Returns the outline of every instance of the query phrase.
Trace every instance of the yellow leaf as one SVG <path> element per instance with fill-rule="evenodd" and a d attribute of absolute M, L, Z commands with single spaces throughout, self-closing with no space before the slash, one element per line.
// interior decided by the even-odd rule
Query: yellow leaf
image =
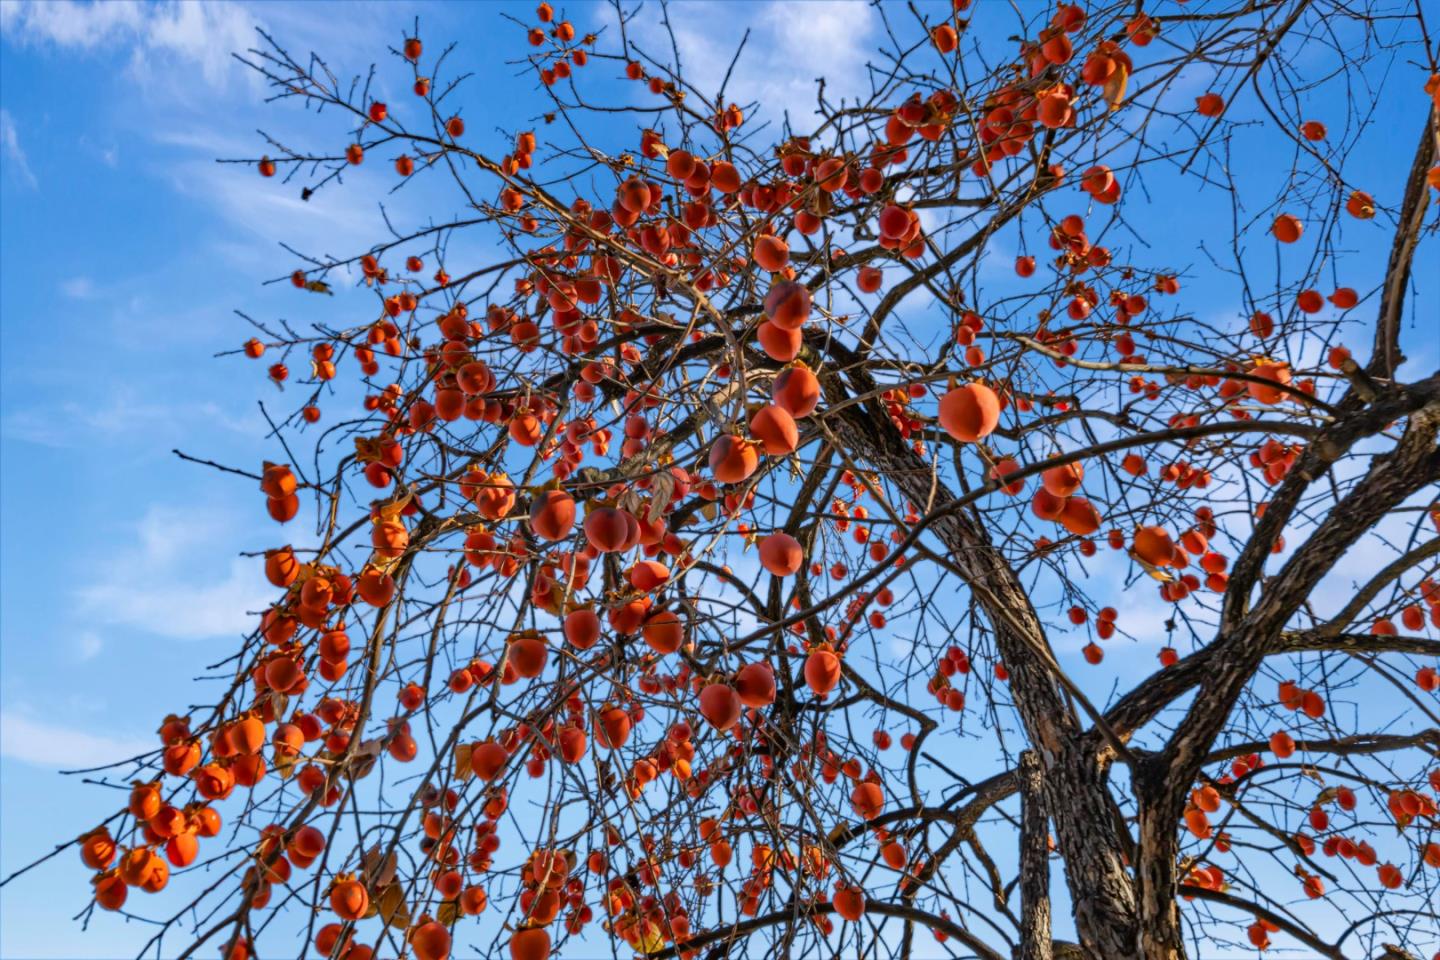
<path fill-rule="evenodd" d="M 277 750 L 275 754 L 273 766 L 274 771 L 279 775 L 282 780 L 290 778 L 293 774 L 296 758 L 290 754 Z"/>
<path fill-rule="evenodd" d="M 1116 63 L 1115 69 L 1103 88 L 1103 95 L 1109 106 L 1109 110 L 1113 111 L 1119 109 L 1125 97 L 1128 80 L 1128 72 L 1123 64 Z"/>
<path fill-rule="evenodd" d="M 379 516 L 371 519 L 376 523 L 394 520 L 401 516 L 403 511 L 413 498 L 412 492 L 408 488 L 403 494 L 387 502 L 380 504 L 377 511 Z"/>
<path fill-rule="evenodd" d="M 455 778 L 462 781 L 467 780 L 474 774 L 471 762 L 472 743 L 460 743 L 455 746 L 454 753 L 454 770 L 453 774 Z"/>
<path fill-rule="evenodd" d="M 665 946 L 658 927 L 648 923 L 641 924 L 642 933 L 635 945 L 635 949 L 643 954 L 647 954 L 659 951 Z"/>
<path fill-rule="evenodd" d="M 1170 583 L 1176 579 L 1174 575 L 1168 571 L 1157 567 L 1142 558 L 1132 550 L 1128 551 L 1130 558 L 1144 569 L 1151 578 L 1163 583 Z"/>

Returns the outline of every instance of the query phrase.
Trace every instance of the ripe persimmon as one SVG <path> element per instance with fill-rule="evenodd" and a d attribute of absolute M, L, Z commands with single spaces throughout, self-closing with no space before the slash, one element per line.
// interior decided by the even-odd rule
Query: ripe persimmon
<path fill-rule="evenodd" d="M 755 709 L 763 708 L 774 702 L 776 695 L 776 683 L 773 671 L 768 663 L 760 662 L 752 662 L 747 664 L 737 672 L 734 682 L 736 691 L 745 706 Z"/>
<path fill-rule="evenodd" d="M 764 300 L 764 311 L 769 322 L 784 330 L 798 330 L 809 319 L 812 303 L 811 293 L 805 285 L 789 280 L 782 280 L 772 285 Z"/>
<path fill-rule="evenodd" d="M 591 607 L 583 607 L 570 612 L 564 620 L 563 632 L 567 641 L 577 649 L 584 650 L 594 646 L 600 636 L 601 628 L 599 617 Z"/>
<path fill-rule="evenodd" d="M 801 329 L 786 329 L 767 320 L 756 327 L 756 336 L 768 357 L 781 362 L 787 362 L 793 360 L 798 356 L 804 338 Z"/>
<path fill-rule="evenodd" d="M 432 920 L 423 923 L 408 932 L 407 938 L 416 960 L 448 960 L 451 944 L 451 937 L 446 927 L 440 923 Z"/>
<path fill-rule="evenodd" d="M 1078 497 L 1071 497 L 1066 500 L 1058 519 L 1068 532 L 1077 536 L 1088 536 L 1098 531 L 1102 521 L 1099 511 L 1089 500 Z"/>
<path fill-rule="evenodd" d="M 507 662 L 513 666 L 519 676 L 527 679 L 539 676 L 543 671 L 548 660 L 548 648 L 543 640 L 534 636 L 520 636 L 513 639 L 508 645 Z"/>
<path fill-rule="evenodd" d="M 838 684 L 841 674 L 841 662 L 832 650 L 819 648 L 810 653 L 806 658 L 803 670 L 806 683 L 816 695 L 825 696 Z"/>
<path fill-rule="evenodd" d="M 630 548 L 639 542 L 640 532 L 638 523 L 629 512 L 609 507 L 599 507 L 590 512 L 585 518 L 583 528 L 587 540 L 591 546 L 601 553 L 619 552 Z"/>
<path fill-rule="evenodd" d="M 863 820 L 872 820 L 879 816 L 884 808 L 884 793 L 880 784 L 872 780 L 865 780 L 856 784 L 851 791 L 850 798 L 853 809 Z"/>
<path fill-rule="evenodd" d="M 750 477 L 758 467 L 759 459 L 755 443 L 730 434 L 722 434 L 712 445 L 709 456 L 710 469 L 718 482 L 729 484 L 741 483 Z"/>
<path fill-rule="evenodd" d="M 1132 549 L 1139 558 L 1154 567 L 1165 567 L 1171 565 L 1175 558 L 1175 545 L 1170 536 L 1162 527 L 1152 525 L 1137 528 L 1132 541 Z"/>
<path fill-rule="evenodd" d="M 758 551 L 761 564 L 767 571 L 776 576 L 787 577 L 798 571 L 804 562 L 804 550 L 795 538 L 784 532 L 775 532 L 758 541 Z"/>
<path fill-rule="evenodd" d="M 1276 239 L 1283 243 L 1293 243 L 1299 240 L 1303 232 L 1303 225 L 1299 218 L 1291 214 L 1280 214 L 1274 220 L 1271 230 Z"/>
<path fill-rule="evenodd" d="M 331 889 L 329 901 L 333 912 L 343 920 L 353 921 L 361 919 L 369 908 L 370 898 L 367 888 L 352 876 L 343 874 L 338 877 Z"/>
<path fill-rule="evenodd" d="M 97 904 L 106 910 L 117 911 L 124 905 L 128 894 L 128 886 L 116 871 L 111 871 L 100 874 L 93 880 L 95 900 Z"/>
<path fill-rule="evenodd" d="M 1225 106 L 1225 101 L 1220 95 L 1213 92 L 1208 92 L 1196 98 L 1196 106 L 1197 112 L 1206 117 L 1216 117 L 1223 113 Z"/>
<path fill-rule="evenodd" d="M 86 836 L 81 845 L 81 857 L 86 866 L 98 871 L 102 871 L 108 869 L 117 856 L 117 847 L 108 830 L 103 827 Z"/>
<path fill-rule="evenodd" d="M 751 434 L 760 441 L 766 453 L 773 456 L 785 455 L 794 452 L 799 442 L 798 428 L 792 415 L 783 407 L 773 403 L 758 410 L 751 419 L 749 426 Z"/>
<path fill-rule="evenodd" d="M 1042 475 L 1042 481 L 1044 488 L 1056 497 L 1064 498 L 1072 495 L 1080 488 L 1084 473 L 1083 465 L 1077 461 L 1046 469 Z"/>
<path fill-rule="evenodd" d="M 642 635 L 647 644 L 658 653 L 663 655 L 676 652 L 680 647 L 684 639 L 684 624 L 674 611 L 667 609 L 660 609 L 652 612 L 646 619 L 642 627 Z"/>
<path fill-rule="evenodd" d="M 795 364 L 788 367 L 777 376 L 772 387 L 772 397 L 775 404 L 788 412 L 795 418 L 809 416 L 818 406 L 821 394 L 819 380 L 809 368 L 802 364 Z"/>
<path fill-rule="evenodd" d="M 529 523 L 531 530 L 540 538 L 554 542 L 566 538 L 573 529 L 576 513 L 576 505 L 574 499 L 567 493 L 562 490 L 547 490 L 535 497 L 531 504 Z"/>
<path fill-rule="evenodd" d="M 617 706 L 610 706 L 601 710 L 596 718 L 595 731 L 596 740 L 603 746 L 610 749 L 619 749 L 628 741 L 632 727 L 631 719 L 625 710 Z"/>
<path fill-rule="evenodd" d="M 700 695 L 700 712 L 710 724 L 722 732 L 730 729 L 739 721 L 743 706 L 739 696 L 731 686 L 721 683 L 711 683 L 702 689 Z"/>
<path fill-rule="evenodd" d="M 551 954 L 549 933 L 542 927 L 523 927 L 512 934 L 509 944 L 510 960 L 548 960 Z"/>
<path fill-rule="evenodd" d="M 790 253 L 788 245 L 783 239 L 772 235 L 763 235 L 756 240 L 753 247 L 753 253 L 756 263 L 763 269 L 772 273 L 784 270 L 788 262 Z"/>
<path fill-rule="evenodd" d="M 999 398 L 991 388 L 982 383 L 969 383 L 949 391 L 941 398 L 939 406 L 939 419 L 942 426 L 951 437 L 961 442 L 974 443 L 992 433 L 998 425 L 1000 410 Z"/>

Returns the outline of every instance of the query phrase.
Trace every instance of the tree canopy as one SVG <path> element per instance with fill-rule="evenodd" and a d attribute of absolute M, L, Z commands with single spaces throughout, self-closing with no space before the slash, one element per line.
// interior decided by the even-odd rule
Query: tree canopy
<path fill-rule="evenodd" d="M 253 502 L 274 603 L 195 693 L 171 698 L 154 749 L 103 774 L 130 792 L 111 817 L 71 843 L 93 875 L 95 936 L 120 913 L 157 920 L 157 955 L 329 958 L 855 956 L 1176 960 L 1291 948 L 1323 958 L 1420 958 L 1440 949 L 1440 675 L 1440 480 L 1436 260 L 1440 76 L 1424 3 L 998 4 L 878 5 L 886 38 L 846 97 L 819 83 L 810 115 L 727 94 L 769 67 L 736 53 L 715 90 L 691 79 L 677 44 L 654 50 L 635 38 L 642 19 L 673 40 L 687 6 L 619 3 L 593 34 L 544 3 L 513 30 L 515 68 L 534 78 L 533 103 L 497 103 L 467 80 L 466 44 L 416 27 L 359 74 L 265 34 L 242 58 L 307 129 L 226 161 L 263 191 L 343 191 L 385 207 L 389 236 L 334 236 L 335 253 L 288 249 L 273 281 L 295 286 L 293 318 L 250 318 L 249 340 L 220 369 L 263 372 L 287 398 L 264 466 L 217 464 Z"/>

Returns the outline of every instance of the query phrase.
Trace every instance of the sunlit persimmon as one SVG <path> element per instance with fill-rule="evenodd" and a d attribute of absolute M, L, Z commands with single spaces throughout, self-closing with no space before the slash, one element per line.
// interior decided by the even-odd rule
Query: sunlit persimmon
<path fill-rule="evenodd" d="M 416 960 L 447 960 L 450 952 L 451 939 L 449 932 L 443 924 L 432 920 L 413 929 L 407 937 Z"/>
<path fill-rule="evenodd" d="M 799 353 L 803 340 L 802 330 L 798 329 L 786 329 L 767 320 L 756 327 L 756 337 L 765 353 L 774 360 L 785 362 L 793 360 Z"/>
<path fill-rule="evenodd" d="M 494 781 L 508 764 L 509 755 L 505 748 L 492 739 L 473 745 L 470 752 L 470 762 L 472 770 L 476 776 L 485 781 Z"/>
<path fill-rule="evenodd" d="M 1102 520 L 1098 510 L 1089 500 L 1073 496 L 1066 501 L 1058 519 L 1068 532 L 1077 536 L 1088 536 L 1098 531 Z"/>
<path fill-rule="evenodd" d="M 758 543 L 758 551 L 761 564 L 767 571 L 776 576 L 787 577 L 798 571 L 804 562 L 804 552 L 799 542 L 793 537 L 783 532 L 776 532 L 761 539 Z"/>
<path fill-rule="evenodd" d="M 726 684 L 712 683 L 702 689 L 700 695 L 700 712 L 710 724 L 720 731 L 727 731 L 738 722 L 742 709 L 742 704 L 739 696 L 733 688 Z"/>
<path fill-rule="evenodd" d="M 991 388 L 981 383 L 970 383 L 948 391 L 941 399 L 939 406 L 939 418 L 942 426 L 951 437 L 962 442 L 972 443 L 984 438 L 994 431 L 998 425 L 1000 410 L 999 398 Z"/>
<path fill-rule="evenodd" d="M 764 708 L 774 702 L 776 695 L 776 685 L 774 673 L 769 664 L 762 662 L 753 662 L 747 664 L 738 671 L 734 680 L 735 689 L 745 706 L 756 709 Z"/>
<path fill-rule="evenodd" d="M 566 640 L 577 649 L 584 650 L 594 646 L 600 636 L 601 624 L 598 616 L 592 608 L 584 607 L 571 612 L 565 618 L 563 629 Z"/>
<path fill-rule="evenodd" d="M 628 741 L 632 728 L 632 722 L 627 712 L 618 706 L 609 706 L 600 711 L 596 719 L 595 734 L 597 741 L 603 746 L 610 749 L 619 749 Z"/>
<path fill-rule="evenodd" d="M 784 330 L 797 330 L 809 319 L 812 302 L 810 291 L 802 284 L 787 280 L 782 280 L 772 285 L 764 300 L 765 315 L 772 324 Z"/>
<path fill-rule="evenodd" d="M 684 624 L 673 610 L 663 609 L 651 613 L 646 619 L 642 629 L 642 635 L 647 644 L 658 653 L 663 654 L 674 653 L 679 649 L 684 638 Z"/>
<path fill-rule="evenodd" d="M 874 781 L 866 780 L 856 784 L 852 790 L 850 796 L 851 804 L 854 810 L 862 819 L 869 820 L 876 818 L 884 809 L 884 792 L 880 785 Z"/>
<path fill-rule="evenodd" d="M 1152 525 L 1137 528 L 1132 541 L 1132 549 L 1139 559 L 1155 567 L 1169 566 L 1174 560 L 1176 547 L 1168 532 L 1161 527 Z"/>
<path fill-rule="evenodd" d="M 520 677 L 527 678 L 538 677 L 543 671 L 548 660 L 548 648 L 541 638 L 530 636 L 520 636 L 510 642 L 507 655 L 507 662 L 513 666 Z"/>
<path fill-rule="evenodd" d="M 749 426 L 751 434 L 760 441 L 766 453 L 773 456 L 782 455 L 794 452 L 799 442 L 798 428 L 792 415 L 783 407 L 773 403 L 758 410 L 751 419 Z"/>
<path fill-rule="evenodd" d="M 709 462 L 711 470 L 718 482 L 730 484 L 743 482 L 755 472 L 759 463 L 757 445 L 750 441 L 728 434 L 724 434 L 717 438 L 710 451 Z"/>
<path fill-rule="evenodd" d="M 863 892 L 859 887 L 841 884 L 836 887 L 832 897 L 832 902 L 836 913 L 848 922 L 857 922 L 865 912 L 866 906 L 866 900 Z"/>
<path fill-rule="evenodd" d="M 1218 93 L 1208 92 L 1196 98 L 1196 109 L 1202 116 L 1211 117 L 1218 117 L 1225 110 L 1225 101 Z"/>
<path fill-rule="evenodd" d="M 558 541 L 568 536 L 573 528 L 576 514 L 575 500 L 563 490 L 547 490 L 535 497 L 531 504 L 529 521 L 531 530 L 538 536 L 549 541 Z"/>
<path fill-rule="evenodd" d="M 772 395 L 775 404 L 788 412 L 795 418 L 802 418 L 811 415 L 818 405 L 821 393 L 819 380 L 811 370 L 802 364 L 795 364 L 784 369 L 776 378 L 773 384 Z"/>
<path fill-rule="evenodd" d="M 1303 232 L 1303 225 L 1297 216 L 1290 214 L 1280 214 L 1275 219 L 1272 225 L 1271 230 L 1276 239 L 1283 243 L 1293 243 L 1299 240 Z"/>
<path fill-rule="evenodd" d="M 1046 469 L 1042 475 L 1042 481 L 1044 488 L 1056 497 L 1068 497 L 1075 493 L 1080 488 L 1084 473 L 1083 465 L 1077 461 Z"/>
<path fill-rule="evenodd" d="M 806 683 L 816 695 L 823 696 L 829 693 L 838 684 L 841 674 L 841 664 L 839 658 L 830 650 L 821 648 L 810 652 L 805 661 L 803 671 Z"/>
<path fill-rule="evenodd" d="M 757 239 L 754 245 L 753 252 L 757 265 L 762 269 L 772 272 L 778 272 L 784 269 L 789 259 L 789 248 L 783 239 L 770 235 L 765 235 Z"/>
<path fill-rule="evenodd" d="M 548 932 L 542 927 L 525 927 L 515 931 L 511 936 L 509 950 L 511 960 L 547 960 L 551 955 L 551 942 Z"/>

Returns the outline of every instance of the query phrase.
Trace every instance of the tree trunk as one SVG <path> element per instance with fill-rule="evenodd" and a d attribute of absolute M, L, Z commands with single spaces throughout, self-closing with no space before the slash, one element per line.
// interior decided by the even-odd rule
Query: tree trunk
<path fill-rule="evenodd" d="M 1020 852 L 1021 940 L 1015 960 L 1053 960 L 1051 933 L 1051 907 L 1049 889 L 1049 821 L 1044 800 L 1044 779 L 1040 763 L 1033 751 L 1028 750 L 1020 755 L 1019 774 L 1021 802 Z"/>
<path fill-rule="evenodd" d="M 1134 885 L 1127 869 L 1125 844 L 1117 832 L 1115 810 L 1106 781 L 1107 764 L 1097 759 L 1098 750 L 1084 734 L 1055 677 L 1054 662 L 1043 628 L 1015 571 L 970 514 L 945 508 L 955 499 L 924 460 L 905 443 L 883 413 L 868 405 L 847 407 L 846 415 L 834 422 L 842 444 L 886 478 L 920 509 L 943 512 L 930 528 L 950 552 L 950 560 L 960 572 L 986 616 L 1008 673 L 1012 696 L 1044 772 L 1045 801 L 1053 819 L 1081 943 L 1096 960 L 1135 956 L 1138 944 L 1137 907 Z M 840 386 L 832 380 L 830 389 L 837 392 Z"/>
<path fill-rule="evenodd" d="M 1177 882 L 1177 861 L 1179 846 L 1176 820 L 1165 812 L 1169 807 L 1159 808 L 1142 800 L 1147 791 L 1141 790 L 1142 799 L 1139 818 L 1139 853 L 1137 857 L 1137 880 L 1139 907 L 1140 956 L 1145 960 L 1179 960 L 1185 956 L 1176 894 Z"/>

